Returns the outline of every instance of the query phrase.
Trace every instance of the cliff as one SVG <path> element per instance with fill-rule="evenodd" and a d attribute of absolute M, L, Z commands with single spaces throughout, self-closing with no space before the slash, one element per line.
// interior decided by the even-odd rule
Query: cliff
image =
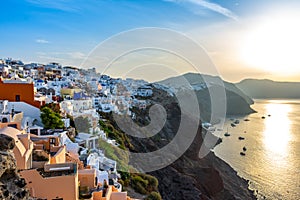
<path fill-rule="evenodd" d="M 247 181 L 239 177 L 235 171 L 227 164 L 215 156 L 212 152 L 202 159 L 198 156 L 201 146 L 204 145 L 203 141 L 204 135 L 210 133 L 204 133 L 199 125 L 196 136 L 186 152 L 174 162 L 168 166 L 149 173 L 158 179 L 159 183 L 159 190 L 164 200 L 179 200 L 186 199 L 190 200 L 209 199 L 231 200 L 234 199 L 255 199 L 254 195 L 248 189 L 248 185 Z M 197 119 L 193 118 L 187 114 L 183 114 L 175 98 L 164 91 L 154 88 L 154 94 L 149 100 L 153 103 L 158 103 L 164 107 L 167 114 L 167 118 L 163 128 L 157 135 L 149 138 L 138 138 L 129 136 L 131 143 L 134 147 L 134 151 L 139 152 L 151 152 L 159 149 L 167 145 L 175 136 L 182 118 L 186 118 L 189 123 L 188 126 L 196 122 Z M 151 121 L 148 115 L 148 110 L 144 111 L 138 110 L 132 110 L 137 114 L 136 123 L 142 126 L 148 125 Z M 172 152 L 166 152 L 164 159 L 172 157 Z M 151 162 L 151 157 L 148 161 Z"/>
<path fill-rule="evenodd" d="M 13 147 L 14 148 L 15 144 L 13 139 L 12 138 L 5 135 L 0 134 L 0 199 L 5 199 L 24 200 L 29 199 L 27 190 L 25 188 L 25 180 L 20 178 L 19 174 L 17 172 L 16 165 L 16 161 L 12 152 Z"/>
<path fill-rule="evenodd" d="M 214 76 L 191 73 L 188 73 L 181 76 L 174 77 L 158 82 L 158 83 L 170 88 L 178 95 L 185 95 L 186 91 L 192 89 L 195 93 L 198 99 L 199 107 L 202 113 L 201 118 L 204 121 L 210 121 L 211 115 L 211 97 L 210 93 L 214 91 L 218 92 L 225 91 L 225 95 L 219 97 L 223 98 L 225 99 L 217 99 L 222 102 L 226 101 L 226 115 L 244 115 L 249 114 L 255 112 L 250 106 L 255 102 L 249 97 L 241 90 L 232 83 L 224 81 L 218 76 Z"/>
<path fill-rule="evenodd" d="M 194 143 L 183 156 L 181 156 L 178 160 L 167 167 L 157 171 L 152 172 L 151 175 L 155 176 L 159 181 L 159 190 L 164 200 L 179 200 L 184 199 L 193 200 L 220 199 L 218 200 L 249 199 L 256 199 L 252 192 L 248 190 L 248 185 L 247 181 L 239 177 L 235 171 L 231 167 L 211 153 L 204 158 L 200 159 L 194 156 L 199 149 L 203 141 L 200 129 Z"/>

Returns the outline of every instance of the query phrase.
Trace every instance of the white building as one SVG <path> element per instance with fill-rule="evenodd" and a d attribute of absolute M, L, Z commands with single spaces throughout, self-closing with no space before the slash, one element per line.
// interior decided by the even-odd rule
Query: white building
<path fill-rule="evenodd" d="M 86 133 L 78 133 L 78 134 L 75 138 L 76 143 L 77 143 L 81 146 L 88 149 L 97 149 L 99 145 L 98 146 L 99 142 L 99 137 L 98 135 L 94 135 Z"/>
<path fill-rule="evenodd" d="M 60 105 L 62 111 L 73 116 L 74 115 L 79 113 L 83 113 L 83 111 L 89 110 L 93 110 L 93 103 L 92 99 L 82 99 L 78 100 L 66 100 L 61 102 Z"/>
<path fill-rule="evenodd" d="M 152 87 L 150 86 L 145 86 L 147 85 L 140 87 L 136 90 L 136 94 L 134 95 L 144 97 L 149 97 L 153 95 Z"/>

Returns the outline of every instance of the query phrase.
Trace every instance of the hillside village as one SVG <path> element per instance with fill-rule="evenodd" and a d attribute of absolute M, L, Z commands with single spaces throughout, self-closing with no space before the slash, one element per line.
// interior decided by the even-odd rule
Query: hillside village
<path fill-rule="evenodd" d="M 116 138 L 110 138 L 99 122 L 106 122 L 101 115 L 107 113 L 115 113 L 119 115 L 127 115 L 134 119 L 136 114 L 131 109 L 145 110 L 151 103 L 147 98 L 153 95 L 152 87 L 164 87 L 157 84 L 150 84 L 143 80 L 112 78 L 107 75 L 97 73 L 95 68 L 87 69 L 81 69 L 71 66 L 62 66 L 58 63 L 41 64 L 35 63 L 24 64 L 21 60 L 5 59 L 0 59 L 0 134 L 13 138 L 15 143 L 13 150 L 20 176 L 25 180 L 27 188 L 31 197 L 37 199 L 73 200 L 80 199 L 103 200 L 127 200 L 131 199 L 120 183 L 122 178 L 118 171 L 118 162 L 105 156 L 105 152 L 100 144 L 106 143 L 114 147 L 125 148 Z M 148 196 L 160 195 L 152 193 Z M 148 199 L 155 199 L 153 196 Z"/>

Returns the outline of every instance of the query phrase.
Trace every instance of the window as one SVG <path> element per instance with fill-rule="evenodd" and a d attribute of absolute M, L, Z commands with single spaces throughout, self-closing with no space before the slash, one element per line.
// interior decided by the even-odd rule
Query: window
<path fill-rule="evenodd" d="M 9 120 L 5 117 L 3 118 L 2 119 L 2 123 L 7 123 L 8 121 Z"/>
<path fill-rule="evenodd" d="M 38 135 L 38 129 L 30 129 L 30 133 L 36 135 Z"/>
<path fill-rule="evenodd" d="M 16 95 L 15 97 L 15 101 L 18 102 L 20 101 L 20 95 Z"/>
<path fill-rule="evenodd" d="M 55 145 L 56 143 L 56 138 L 50 138 L 49 140 L 51 141 L 49 141 L 50 143 L 51 144 Z"/>
<path fill-rule="evenodd" d="M 96 175 L 95 180 L 95 185 L 98 185 L 98 177 Z"/>
<path fill-rule="evenodd" d="M 94 140 L 89 140 L 88 143 L 89 146 L 87 147 L 91 149 L 95 148 L 93 144 L 94 144 L 93 141 Z"/>
<path fill-rule="evenodd" d="M 16 128 L 17 130 L 17 124 L 9 124 L 8 127 Z"/>

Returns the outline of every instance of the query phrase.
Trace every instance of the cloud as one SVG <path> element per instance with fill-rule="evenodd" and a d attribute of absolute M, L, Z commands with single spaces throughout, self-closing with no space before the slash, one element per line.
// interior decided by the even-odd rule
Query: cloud
<path fill-rule="evenodd" d="M 78 51 L 71 52 L 65 51 L 67 52 L 60 51 L 62 52 L 36 52 L 36 55 L 39 62 L 44 63 L 55 62 L 59 62 L 64 65 L 72 65 L 79 66 L 80 64 L 86 56 L 87 55 L 83 53 Z"/>
<path fill-rule="evenodd" d="M 50 42 L 44 39 L 36 39 L 36 41 L 35 39 L 36 43 L 45 44 L 51 43 Z"/>
<path fill-rule="evenodd" d="M 74 59 L 83 59 L 87 56 L 83 53 L 81 52 L 71 52 L 67 53 L 67 55 Z"/>
<path fill-rule="evenodd" d="M 71 12 L 75 12 L 79 10 L 79 8 L 75 6 L 74 2 L 71 1 L 73 0 L 25 0 L 29 3 L 33 4 L 33 5 L 41 7 L 54 9 L 64 11 Z"/>
<path fill-rule="evenodd" d="M 235 14 L 230 10 L 218 4 L 203 0 L 164 0 L 168 2 L 179 3 L 188 3 L 203 7 L 212 11 L 216 12 L 234 20 L 238 21 L 238 16 Z"/>

